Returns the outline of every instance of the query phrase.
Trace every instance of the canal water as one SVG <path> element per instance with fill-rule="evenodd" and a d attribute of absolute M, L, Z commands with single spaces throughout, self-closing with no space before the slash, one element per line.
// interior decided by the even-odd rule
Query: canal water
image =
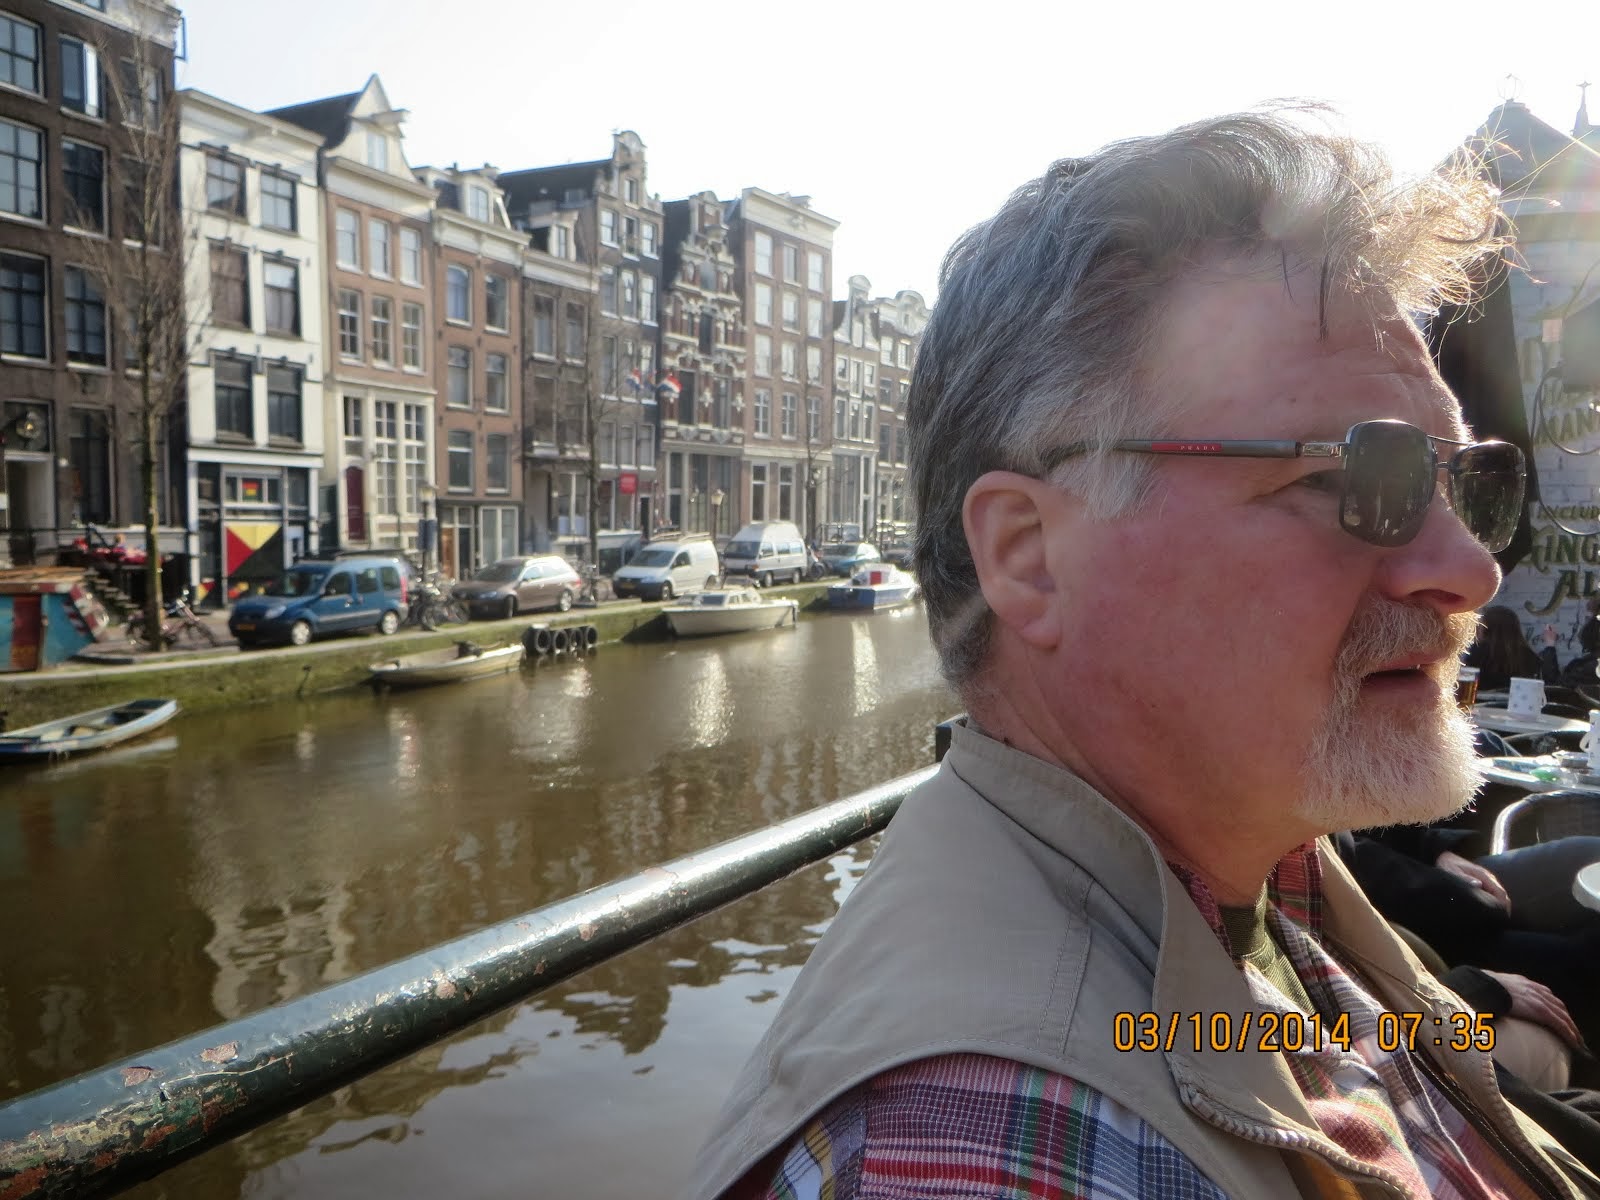
<path fill-rule="evenodd" d="M 913 770 L 931 761 L 933 725 L 956 708 L 938 674 L 921 607 L 880 614 L 825 615 L 773 633 L 685 642 L 606 646 L 585 659 L 533 665 L 499 679 L 410 694 L 351 693 L 224 714 L 179 717 L 157 740 L 95 758 L 0 775 L 0 1101 L 318 987 Z M 595 969 L 135 1190 L 140 1198 L 595 1197 L 674 1194 L 724 1093 L 840 899 L 866 867 L 866 843 Z"/>

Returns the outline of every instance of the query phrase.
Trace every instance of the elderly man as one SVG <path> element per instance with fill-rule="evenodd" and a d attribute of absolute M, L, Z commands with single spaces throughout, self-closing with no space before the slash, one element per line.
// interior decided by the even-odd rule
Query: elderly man
<path fill-rule="evenodd" d="M 820 944 L 740 1082 L 699 1165 L 694 1195 L 747 1197 L 1571 1196 L 1600 1183 L 1498 1093 L 1486 1048 L 1494 1033 L 1404 950 L 1319 837 L 1335 830 L 1434 819 L 1460 808 L 1476 786 L 1471 730 L 1452 704 L 1457 659 L 1500 579 L 1491 553 L 1508 540 L 1523 498 L 1520 452 L 1499 443 L 1474 444 L 1410 317 L 1442 296 L 1460 296 L 1474 261 L 1496 251 L 1494 197 L 1465 169 L 1400 187 L 1371 148 L 1266 114 L 1213 121 L 1057 163 L 952 249 L 917 365 L 908 412 L 919 523 L 915 559 L 942 665 L 970 712 L 936 778 L 904 803 L 868 873 Z"/>

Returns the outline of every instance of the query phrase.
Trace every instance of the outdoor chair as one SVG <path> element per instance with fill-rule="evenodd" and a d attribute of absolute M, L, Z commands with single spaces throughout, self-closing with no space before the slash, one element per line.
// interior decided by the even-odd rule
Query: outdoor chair
<path fill-rule="evenodd" d="M 1496 817 L 1491 842 L 1491 853 L 1499 853 L 1521 847 L 1548 842 L 1575 835 L 1600 835 L 1600 791 L 1571 789 L 1532 794 L 1507 806 Z"/>
<path fill-rule="evenodd" d="M 1544 689 L 1547 702 L 1546 711 L 1554 704 L 1582 709 L 1581 719 L 1586 719 L 1589 709 L 1600 708 L 1600 701 L 1585 694 L 1581 689 L 1558 684 L 1547 684 Z"/>
<path fill-rule="evenodd" d="M 1590 718 L 1590 706 L 1555 702 L 1547 702 L 1542 711 L 1548 715 L 1565 717 L 1587 722 Z"/>

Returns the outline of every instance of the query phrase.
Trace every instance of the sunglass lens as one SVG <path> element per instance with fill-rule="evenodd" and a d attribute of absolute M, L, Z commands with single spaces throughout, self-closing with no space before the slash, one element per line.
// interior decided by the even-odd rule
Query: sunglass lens
<path fill-rule="evenodd" d="M 1525 470 L 1522 452 L 1516 445 L 1492 442 L 1467 447 L 1456 455 L 1450 465 L 1450 486 L 1452 507 L 1469 530 L 1493 553 L 1504 549 L 1514 535 L 1523 506 L 1525 486 Z"/>
<path fill-rule="evenodd" d="M 1420 429 L 1400 421 L 1374 421 L 1361 424 L 1352 429 L 1348 448 L 1340 518 L 1343 528 L 1365 541 L 1382 546 L 1402 545 L 1414 538 L 1425 520 L 1435 487 L 1435 460 L 1426 435 Z"/>

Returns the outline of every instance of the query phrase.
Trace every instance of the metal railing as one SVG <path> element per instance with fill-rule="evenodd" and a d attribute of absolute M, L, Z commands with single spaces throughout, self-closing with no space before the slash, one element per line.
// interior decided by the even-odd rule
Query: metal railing
<path fill-rule="evenodd" d="M 105 1195 L 127 1188 L 307 1103 L 628 949 L 746 895 L 884 829 L 908 793 L 938 769 L 928 767 L 840 801 L 424 951 L 318 991 L 0 1104 L 0 1195 L 7 1199 Z M 935 740 L 941 753 L 949 732 L 942 726 Z"/>

